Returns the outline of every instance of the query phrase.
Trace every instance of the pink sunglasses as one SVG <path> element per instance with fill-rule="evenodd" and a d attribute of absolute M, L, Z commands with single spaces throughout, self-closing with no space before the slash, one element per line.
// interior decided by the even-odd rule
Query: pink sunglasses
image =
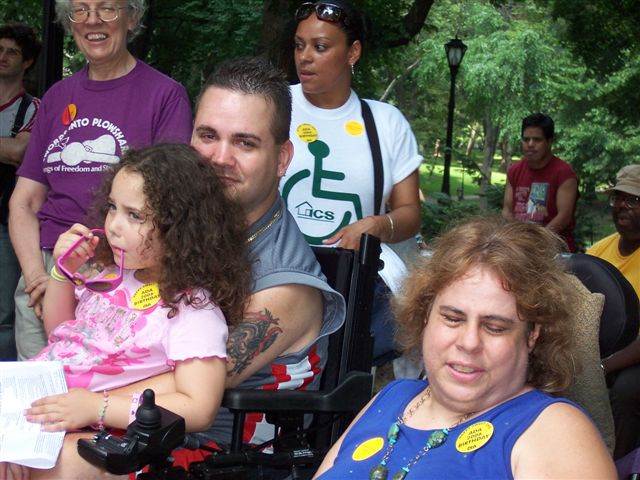
<path fill-rule="evenodd" d="M 58 270 L 72 282 L 77 286 L 84 286 L 88 289 L 98 292 L 108 292 L 118 287 L 122 281 L 123 276 L 124 254 L 123 250 L 119 248 L 120 256 L 119 274 L 115 277 L 111 278 L 99 278 L 95 279 L 87 278 L 79 272 L 72 273 L 64 267 L 64 263 L 69 256 L 73 253 L 79 244 L 88 239 L 82 236 L 62 255 L 58 259 L 56 263 Z M 92 229 L 90 232 L 104 240 L 105 238 L 103 229 Z"/>

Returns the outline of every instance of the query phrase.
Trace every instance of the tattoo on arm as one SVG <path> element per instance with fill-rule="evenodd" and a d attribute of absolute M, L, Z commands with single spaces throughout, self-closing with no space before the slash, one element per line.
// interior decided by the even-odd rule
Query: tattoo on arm
<path fill-rule="evenodd" d="M 231 329 L 227 344 L 227 352 L 228 356 L 232 362 L 232 367 L 227 373 L 228 376 L 238 375 L 247 368 L 253 359 L 258 355 L 266 351 L 276 340 L 278 336 L 282 333 L 282 329 L 278 326 L 279 322 L 279 318 L 274 318 L 270 311 L 265 308 L 264 311 L 254 312 L 245 312 L 243 321 Z"/>

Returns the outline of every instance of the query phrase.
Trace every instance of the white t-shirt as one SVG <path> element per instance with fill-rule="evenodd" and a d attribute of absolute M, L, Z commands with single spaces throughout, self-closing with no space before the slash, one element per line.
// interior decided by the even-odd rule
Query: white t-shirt
<path fill-rule="evenodd" d="M 335 109 L 324 109 L 314 106 L 305 98 L 300 84 L 291 86 L 293 104 L 290 137 L 294 145 L 294 156 L 285 176 L 281 179 L 280 190 L 288 208 L 309 243 L 318 245 L 342 228 L 367 216 L 380 214 L 379 206 L 374 206 L 374 173 L 372 155 L 361 111 L 360 100 L 353 89 L 347 103 Z M 402 181 L 417 169 L 423 160 L 418 151 L 417 142 L 409 124 L 400 111 L 392 105 L 372 100 L 367 100 L 375 120 L 381 150 L 383 170 L 383 204 L 387 203 L 394 185 Z"/>
<path fill-rule="evenodd" d="M 374 206 L 374 176 L 372 155 L 361 111 L 360 101 L 353 90 L 346 104 L 336 109 L 322 109 L 308 103 L 299 84 L 291 87 L 293 102 L 290 137 L 294 145 L 294 158 L 279 186 L 286 204 L 309 243 L 319 244 L 343 226 L 357 221 L 369 215 L 380 214 L 378 206 Z M 420 165 L 422 158 L 419 154 L 416 140 L 407 121 L 397 108 L 381 102 L 367 100 L 373 113 L 380 142 L 384 175 L 383 202 L 387 202 L 394 185 L 405 179 Z"/>

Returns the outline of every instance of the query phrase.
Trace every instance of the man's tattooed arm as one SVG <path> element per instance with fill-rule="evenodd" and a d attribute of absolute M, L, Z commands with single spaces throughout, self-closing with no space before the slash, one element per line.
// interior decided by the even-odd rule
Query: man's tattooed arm
<path fill-rule="evenodd" d="M 263 311 L 255 312 L 245 312 L 243 321 L 230 329 L 227 345 L 227 353 L 230 360 L 229 369 L 227 373 L 229 377 L 240 374 L 248 367 L 256 356 L 268 350 L 282 332 L 282 330 L 279 326 L 279 319 L 274 317 L 266 307 Z"/>

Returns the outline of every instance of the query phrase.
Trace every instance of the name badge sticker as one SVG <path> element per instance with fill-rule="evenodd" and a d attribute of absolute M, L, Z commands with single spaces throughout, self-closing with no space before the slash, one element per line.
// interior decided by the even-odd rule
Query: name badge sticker
<path fill-rule="evenodd" d="M 354 451 L 351 458 L 355 461 L 362 461 L 367 459 L 371 457 L 377 453 L 383 448 L 384 444 L 384 439 L 381 437 L 375 437 L 365 441 L 357 447 Z"/>
<path fill-rule="evenodd" d="M 313 125 L 306 123 L 302 123 L 296 128 L 296 132 L 298 136 L 303 142 L 307 143 L 311 143 L 315 142 L 318 138 L 318 133 L 317 129 Z"/>
<path fill-rule="evenodd" d="M 492 423 L 486 421 L 482 421 L 474 424 L 466 428 L 458 437 L 456 441 L 456 449 L 462 453 L 468 453 L 479 449 L 487 443 L 493 435 L 494 427 Z"/>
<path fill-rule="evenodd" d="M 132 306 L 137 310 L 145 310 L 157 304 L 161 299 L 159 291 L 159 287 L 157 283 L 150 283 L 144 285 L 137 290 L 132 297 Z"/>
<path fill-rule="evenodd" d="M 345 129 L 347 133 L 353 136 L 358 136 L 363 134 L 364 130 L 364 125 L 360 122 L 352 120 L 347 122 L 344 126 Z"/>

